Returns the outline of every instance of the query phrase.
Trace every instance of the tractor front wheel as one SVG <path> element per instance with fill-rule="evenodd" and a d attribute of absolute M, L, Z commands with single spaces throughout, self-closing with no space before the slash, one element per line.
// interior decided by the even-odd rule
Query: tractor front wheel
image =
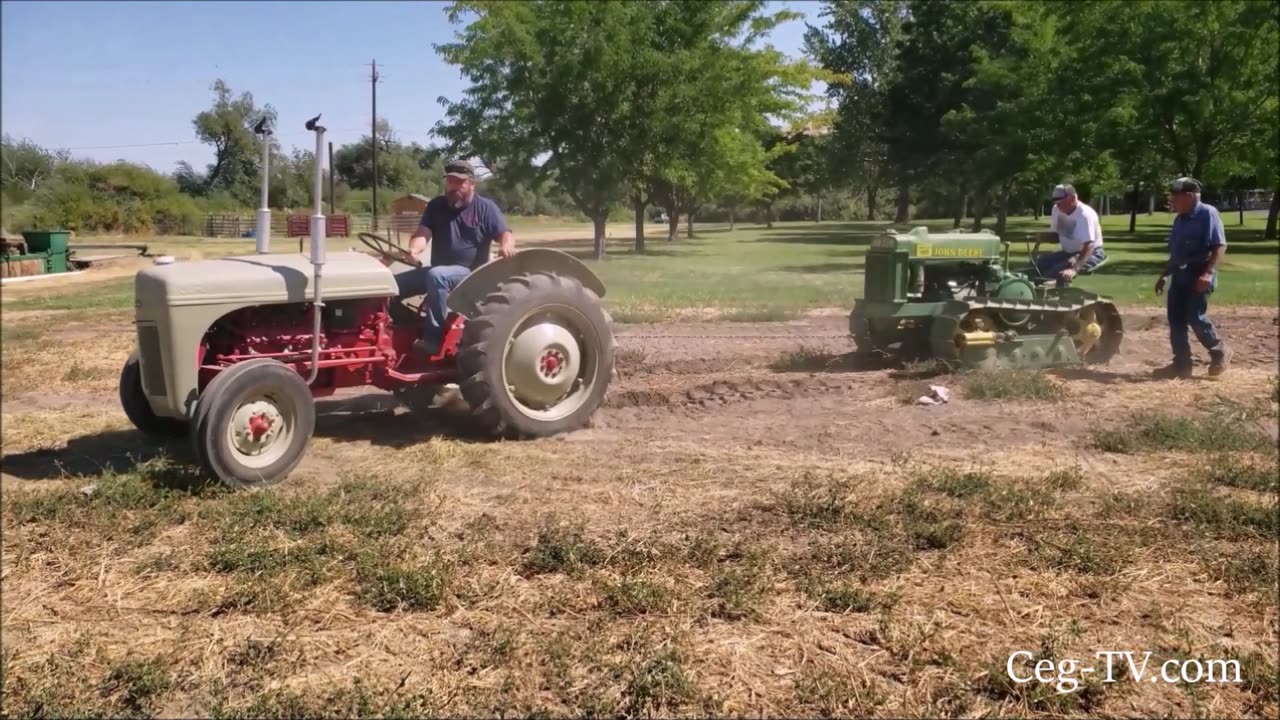
<path fill-rule="evenodd" d="M 274 360 L 260 359 L 236 364 L 217 374 L 201 395 L 192 430 L 192 441 L 204 469 L 232 488 L 247 488 L 268 486 L 283 481 L 302 459 L 315 427 L 315 406 L 309 387 L 295 370 Z"/>
<path fill-rule="evenodd" d="M 119 396 L 122 407 L 127 417 L 136 428 L 149 437 L 155 440 L 165 442 L 180 438 L 188 433 L 188 423 L 182 420 L 155 415 L 146 397 L 142 384 L 139 355 L 136 351 L 129 355 L 122 369 L 119 384 Z"/>
<path fill-rule="evenodd" d="M 466 322 L 458 351 L 459 387 L 463 397 L 493 434 L 512 439 L 552 436 L 584 427 L 605 400 L 613 369 L 614 343 L 611 319 L 596 294 L 574 279 L 543 272 L 531 272 L 507 279 L 480 304 L 478 316 Z"/>

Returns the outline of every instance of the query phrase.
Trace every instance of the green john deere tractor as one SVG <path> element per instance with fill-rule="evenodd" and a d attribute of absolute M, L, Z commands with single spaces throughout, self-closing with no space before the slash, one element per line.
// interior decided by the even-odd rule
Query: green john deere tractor
<path fill-rule="evenodd" d="M 1105 363 L 1119 351 L 1123 333 L 1121 317 L 1115 305 L 1106 298 L 1071 286 L 1058 280 L 1008 270 L 1009 241 L 987 231 L 932 234 L 923 226 L 906 233 L 891 231 L 875 239 L 866 253 L 864 296 L 856 302 L 849 318 L 850 331 L 859 352 L 887 355 L 909 360 L 937 360 L 962 369 L 1011 367 L 1036 368 L 1063 365 Z"/>

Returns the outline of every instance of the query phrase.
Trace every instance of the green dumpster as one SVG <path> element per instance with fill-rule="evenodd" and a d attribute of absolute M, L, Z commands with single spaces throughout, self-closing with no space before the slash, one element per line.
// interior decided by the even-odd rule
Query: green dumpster
<path fill-rule="evenodd" d="M 68 271 L 68 249 L 69 231 L 24 231 L 22 234 L 27 246 L 27 254 L 32 255 L 41 255 L 45 257 L 46 273 L 62 273 Z"/>

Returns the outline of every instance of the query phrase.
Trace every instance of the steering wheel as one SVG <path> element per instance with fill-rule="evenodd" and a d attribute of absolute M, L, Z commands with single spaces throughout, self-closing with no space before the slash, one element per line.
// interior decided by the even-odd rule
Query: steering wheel
<path fill-rule="evenodd" d="M 389 262 L 397 262 L 421 268 L 421 262 L 412 256 L 408 251 L 389 239 L 372 233 L 360 232 L 357 236 L 360 241 Z"/>

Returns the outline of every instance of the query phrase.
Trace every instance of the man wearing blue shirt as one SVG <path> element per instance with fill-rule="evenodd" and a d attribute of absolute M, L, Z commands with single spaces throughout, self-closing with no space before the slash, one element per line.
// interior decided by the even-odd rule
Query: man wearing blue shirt
<path fill-rule="evenodd" d="M 414 350 L 431 355 L 438 354 L 443 338 L 447 294 L 469 274 L 490 260 L 493 240 L 498 240 L 497 256 L 504 259 L 515 254 L 514 239 L 501 211 L 494 200 L 475 194 L 475 170 L 468 160 L 456 160 L 447 164 L 445 169 L 446 193 L 433 198 L 427 205 L 418 228 L 410 239 L 408 251 L 417 259 L 431 245 L 427 270 L 417 269 L 397 274 L 396 279 L 401 298 L 426 295 L 427 316 L 423 337 L 414 343 Z"/>
<path fill-rule="evenodd" d="M 1189 378 L 1192 374 L 1192 357 L 1188 334 L 1188 324 L 1199 341 L 1209 352 L 1211 360 L 1208 372 L 1210 377 L 1220 376 L 1227 368 L 1230 352 L 1207 316 L 1208 297 L 1216 287 L 1216 270 L 1226 247 L 1224 227 L 1217 209 L 1200 201 L 1200 184 L 1194 179 L 1182 177 L 1170 184 L 1170 205 L 1176 214 L 1168 239 L 1169 260 L 1154 288 L 1157 296 L 1163 293 L 1168 278 L 1167 312 L 1173 363 L 1154 372 L 1160 378 Z"/>

